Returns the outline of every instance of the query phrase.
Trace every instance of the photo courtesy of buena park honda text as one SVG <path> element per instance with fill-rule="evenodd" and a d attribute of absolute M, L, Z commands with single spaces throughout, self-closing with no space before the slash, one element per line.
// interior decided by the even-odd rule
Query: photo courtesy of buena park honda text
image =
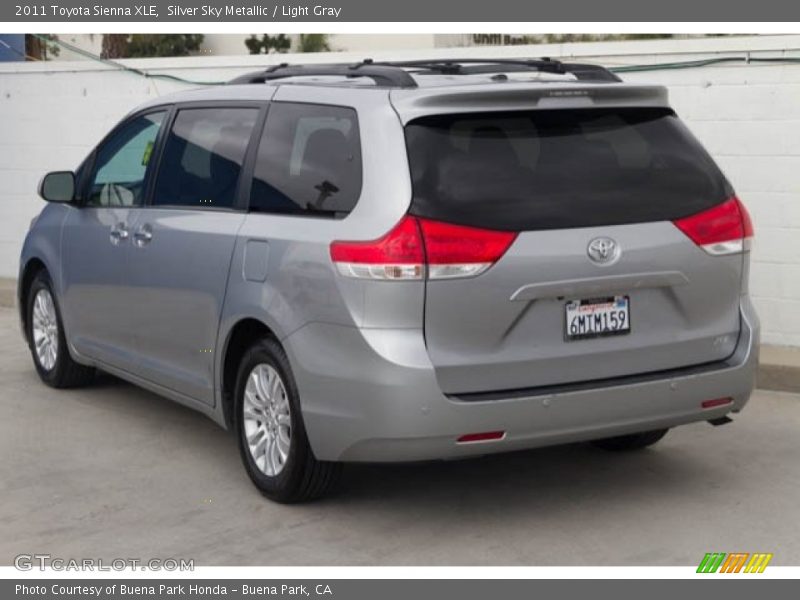
<path fill-rule="evenodd" d="M 698 594 L 713 600 L 795 597 L 800 569 L 800 5 L 783 0 L 646 2 L 629 0 L 371 2 L 356 0 L 278 3 L 243 0 L 59 0 L 55 3 L 14 0 L 0 9 L 0 597 L 19 600 L 432 599 L 639 597 L 667 600 Z"/>

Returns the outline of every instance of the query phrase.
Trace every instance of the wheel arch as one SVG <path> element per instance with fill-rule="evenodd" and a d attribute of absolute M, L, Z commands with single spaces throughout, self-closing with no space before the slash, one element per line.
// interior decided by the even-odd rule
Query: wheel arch
<path fill-rule="evenodd" d="M 243 355 L 252 344 L 260 339 L 269 338 L 280 344 L 279 338 L 273 330 L 261 320 L 253 317 L 243 317 L 235 323 L 227 334 L 220 366 L 220 382 L 219 387 L 221 394 L 221 406 L 224 423 L 227 428 L 231 429 L 233 425 L 233 404 L 237 373 Z"/>

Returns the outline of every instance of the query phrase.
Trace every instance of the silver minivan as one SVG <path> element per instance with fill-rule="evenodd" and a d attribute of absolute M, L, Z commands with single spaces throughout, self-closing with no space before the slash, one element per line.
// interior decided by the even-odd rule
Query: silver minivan
<path fill-rule="evenodd" d="M 159 97 L 127 115 L 74 172 L 52 172 L 43 179 L 39 194 L 50 202 L 33 222 L 21 253 L 19 303 L 23 328 L 40 379 L 55 388 L 87 384 L 99 368 L 204 413 L 236 433 L 246 471 L 260 491 L 279 502 L 296 502 L 324 495 L 335 483 L 344 461 L 409 461 L 463 457 L 588 440 L 613 451 L 647 447 L 673 427 L 699 420 L 721 425 L 746 404 L 753 386 L 760 330 L 747 290 L 752 224 L 729 182 L 668 105 L 665 88 L 624 83 L 602 67 L 548 60 L 470 60 L 280 66 L 236 78 L 229 85 Z"/>

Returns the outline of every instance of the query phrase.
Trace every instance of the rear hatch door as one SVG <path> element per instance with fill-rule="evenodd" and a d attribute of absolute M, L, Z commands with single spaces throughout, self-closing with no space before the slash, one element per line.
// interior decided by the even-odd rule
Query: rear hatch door
<path fill-rule="evenodd" d="M 429 279 L 426 286 L 425 341 L 443 391 L 451 395 L 512 390 L 608 379 L 718 361 L 731 355 L 738 337 L 743 253 L 709 254 L 673 223 L 719 207 L 734 194 L 717 166 L 669 108 L 603 108 L 446 114 L 416 118 L 405 127 L 414 191 L 411 213 L 419 218 L 518 234 L 505 253 L 487 270 L 476 277 Z"/>

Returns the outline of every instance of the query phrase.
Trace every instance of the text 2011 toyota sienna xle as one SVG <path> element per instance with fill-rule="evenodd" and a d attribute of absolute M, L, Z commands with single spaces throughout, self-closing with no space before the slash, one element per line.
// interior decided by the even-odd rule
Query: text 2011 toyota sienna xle
<path fill-rule="evenodd" d="M 695 421 L 723 422 L 746 404 L 753 385 L 759 327 L 747 291 L 751 220 L 725 177 L 669 106 L 664 88 L 623 83 L 602 67 L 554 62 L 488 60 L 315 66 L 281 66 L 235 79 L 230 85 L 160 97 L 129 114 L 74 172 L 49 173 L 39 191 L 49 203 L 33 223 L 22 251 L 19 290 L 22 323 L 42 381 L 57 388 L 85 384 L 97 367 L 194 408 L 236 432 L 245 467 L 256 486 L 271 498 L 286 502 L 318 497 L 332 487 L 342 462 L 438 460 L 591 439 L 609 449 L 638 449 L 656 442 L 671 427 Z"/>

